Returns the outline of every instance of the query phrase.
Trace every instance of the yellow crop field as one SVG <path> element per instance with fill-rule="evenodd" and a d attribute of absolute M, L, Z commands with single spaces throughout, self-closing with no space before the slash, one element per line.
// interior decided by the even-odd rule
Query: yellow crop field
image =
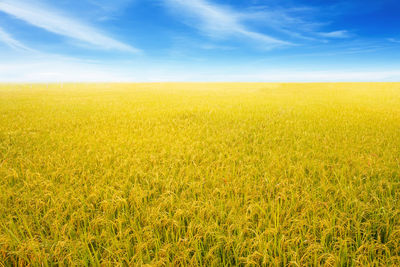
<path fill-rule="evenodd" d="M 400 265 L 400 83 L 341 83 L 279 84 L 257 83 L 170 83 L 122 84 L 0 84 L 0 265 L 9 266 L 99 265 L 112 266 L 319 266 Z"/>

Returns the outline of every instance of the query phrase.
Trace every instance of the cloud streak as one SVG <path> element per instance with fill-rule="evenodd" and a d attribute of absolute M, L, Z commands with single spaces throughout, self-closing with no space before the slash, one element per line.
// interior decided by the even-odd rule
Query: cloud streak
<path fill-rule="evenodd" d="M 49 32 L 77 40 L 94 46 L 98 48 L 110 50 L 117 50 L 134 53 L 140 52 L 140 50 L 129 45 L 114 39 L 102 33 L 96 29 L 74 18 L 64 15 L 57 11 L 45 6 L 41 6 L 36 3 L 32 3 L 32 1 L 2 0 L 0 3 L 0 11 L 8 14 L 26 22 L 32 25 L 43 29 Z"/>
<path fill-rule="evenodd" d="M 400 44 L 400 40 L 398 40 L 394 38 L 388 38 L 387 40 L 390 42 Z"/>
<path fill-rule="evenodd" d="M 33 52 L 34 50 L 26 46 L 17 40 L 15 39 L 8 33 L 3 29 L 0 26 L 0 42 L 2 42 L 8 46 L 14 49 L 19 50 L 28 51 Z"/>
<path fill-rule="evenodd" d="M 287 36 L 297 39 L 310 40 L 317 40 L 313 37 L 308 35 L 314 35 L 316 28 L 322 26 L 322 24 L 313 22 L 305 21 L 299 14 L 307 13 L 309 17 L 312 12 L 315 12 L 315 10 L 310 8 L 274 8 L 264 6 L 260 6 L 240 13 L 241 18 L 246 21 L 255 22 L 263 26 L 278 32 L 282 33 Z"/>
<path fill-rule="evenodd" d="M 209 0 L 164 0 L 164 3 L 177 14 L 178 19 L 185 20 L 187 24 L 201 31 L 205 34 L 212 37 L 230 37 L 235 36 L 250 40 L 256 41 L 268 47 L 275 47 L 289 45 L 295 45 L 292 40 L 318 41 L 322 38 L 339 39 L 350 38 L 351 34 L 346 30 L 340 30 L 328 32 L 322 32 L 318 29 L 326 25 L 328 23 L 314 22 L 307 21 L 304 17 L 311 18 L 316 11 L 314 8 L 301 7 L 295 8 L 275 8 L 264 6 L 259 6 L 248 9 L 240 10 L 235 10 L 230 7 L 213 3 Z M 267 29 L 270 33 L 279 34 L 279 38 L 273 36 L 260 31 L 256 31 L 252 30 L 248 27 L 249 23 L 254 25 L 254 23 L 264 30 Z"/>
<path fill-rule="evenodd" d="M 133 2 L 136 0 L 112 0 L 114 1 L 106 0 L 87 0 L 87 2 L 97 7 L 98 7 L 104 11 L 109 12 L 114 12 L 124 8 L 128 6 Z"/>
<path fill-rule="evenodd" d="M 328 38 L 348 38 L 350 37 L 350 33 L 346 30 L 338 30 L 340 31 L 326 32 L 319 33 L 320 36 Z"/>
<path fill-rule="evenodd" d="M 292 43 L 249 29 L 243 22 L 243 14 L 240 13 L 225 6 L 214 4 L 204 0 L 193 0 L 189 1 L 185 0 L 164 0 L 167 6 L 179 14 L 183 14 L 181 18 L 188 19 L 188 25 L 196 28 L 211 37 L 239 37 L 248 39 L 259 42 L 270 47 L 287 45 L 291 45 Z"/>

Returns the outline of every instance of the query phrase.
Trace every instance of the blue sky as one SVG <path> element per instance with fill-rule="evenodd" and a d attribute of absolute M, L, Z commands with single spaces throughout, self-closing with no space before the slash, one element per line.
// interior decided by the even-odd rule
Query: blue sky
<path fill-rule="evenodd" d="M 107 81 L 136 82 L 159 81 L 252 81 L 256 82 L 363 81 L 400 81 L 400 2 L 396 0 L 202 0 L 56 0 L 0 0 L 0 81 L 46 82 L 79 81 Z"/>

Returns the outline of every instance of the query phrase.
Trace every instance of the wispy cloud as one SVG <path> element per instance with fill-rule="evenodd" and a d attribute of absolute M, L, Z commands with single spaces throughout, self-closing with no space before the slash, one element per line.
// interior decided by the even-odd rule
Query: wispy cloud
<path fill-rule="evenodd" d="M 98 7 L 104 11 L 109 12 L 115 12 L 121 9 L 123 9 L 130 5 L 134 0 L 112 0 L 114 1 L 106 0 L 87 0 L 89 3 L 93 5 Z"/>
<path fill-rule="evenodd" d="M 340 31 L 324 32 L 319 33 L 320 36 L 328 38 L 347 38 L 351 37 L 351 34 L 346 30 L 338 30 Z"/>
<path fill-rule="evenodd" d="M 314 22 L 304 19 L 304 17 L 310 18 L 316 10 L 313 8 L 302 7 L 294 8 L 274 8 L 267 6 L 257 6 L 244 11 L 241 11 L 240 16 L 243 20 L 248 21 L 255 22 L 265 27 L 274 31 L 277 31 L 285 35 L 296 39 L 311 40 L 316 40 L 314 32 L 324 24 L 319 22 Z"/>
<path fill-rule="evenodd" d="M 34 51 L 34 50 L 26 46 L 19 41 L 15 39 L 8 33 L 3 29 L 0 26 L 0 42 L 2 42 L 8 46 L 17 50 L 30 51 L 30 52 Z"/>
<path fill-rule="evenodd" d="M 328 24 L 323 22 L 316 21 L 312 21 L 313 14 L 318 12 L 315 8 L 301 7 L 293 8 L 289 8 L 262 6 L 257 6 L 241 10 L 234 9 L 228 6 L 219 5 L 214 3 L 209 0 L 164 0 L 168 7 L 173 10 L 178 15 L 180 19 L 186 19 L 190 25 L 200 30 L 209 36 L 216 37 L 238 36 L 265 44 L 271 46 L 293 45 L 293 40 L 299 40 L 316 41 L 322 38 L 348 38 L 352 35 L 346 30 L 340 30 L 322 33 L 320 29 Z M 254 23 L 264 30 L 262 31 L 256 31 L 249 28 L 249 21 L 254 27 Z M 266 29 L 270 34 L 264 33 Z M 271 35 L 279 35 L 279 38 Z"/>
<path fill-rule="evenodd" d="M 102 49 L 113 49 L 135 53 L 140 52 L 140 50 L 129 45 L 114 39 L 102 33 L 97 29 L 69 16 L 62 14 L 58 11 L 33 1 L 5 0 L 0 1 L 0 11 L 9 14 L 32 25 L 46 30 L 47 31 L 87 43 Z"/>
<path fill-rule="evenodd" d="M 193 0 L 189 1 L 185 0 L 166 0 L 165 2 L 172 10 L 176 11 L 182 18 L 189 19 L 189 24 L 198 29 L 207 35 L 214 37 L 228 37 L 233 36 L 245 38 L 259 42 L 270 47 L 286 45 L 291 45 L 291 42 L 279 39 L 266 34 L 249 29 L 243 22 L 244 18 L 243 14 L 226 6 L 219 5 L 203 0 Z"/>
<path fill-rule="evenodd" d="M 393 38 L 388 38 L 387 40 L 390 42 L 400 44 L 400 40 Z"/>
<path fill-rule="evenodd" d="M 338 30 L 326 32 L 320 30 L 323 28 L 330 24 L 330 23 L 318 20 L 313 18 L 321 11 L 315 7 L 303 7 L 305 6 L 287 8 L 263 6 L 258 6 L 241 12 L 241 17 L 247 20 L 262 23 L 264 27 L 274 30 L 296 39 L 300 39 L 312 41 L 316 41 L 322 38 L 328 38 L 343 39 L 352 37 L 352 34 L 347 30 Z"/>
<path fill-rule="evenodd" d="M 80 0 L 84 3 L 89 4 L 90 9 L 95 15 L 95 19 L 102 22 L 111 21 L 117 21 L 121 19 L 121 15 L 125 12 L 127 8 L 135 4 L 138 0 L 111 0 L 113 1 L 107 0 Z"/>

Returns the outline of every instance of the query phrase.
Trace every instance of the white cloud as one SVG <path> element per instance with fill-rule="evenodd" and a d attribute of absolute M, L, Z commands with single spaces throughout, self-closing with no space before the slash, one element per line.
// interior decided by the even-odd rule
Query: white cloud
<path fill-rule="evenodd" d="M 2 0 L 0 3 L 0 11 L 9 14 L 32 25 L 46 30 L 50 32 L 71 38 L 93 45 L 96 47 L 104 49 L 113 49 L 135 53 L 140 52 L 140 50 L 129 45 L 116 40 L 102 33 L 96 29 L 74 18 L 62 14 L 58 11 L 31 1 L 7 0 Z"/>
<path fill-rule="evenodd" d="M 259 42 L 270 47 L 286 45 L 290 45 L 292 43 L 255 31 L 253 31 L 246 27 L 242 21 L 244 19 L 243 14 L 227 7 L 211 3 L 205 0 L 165 0 L 168 7 L 184 18 L 190 18 L 190 25 L 195 27 L 208 35 L 214 37 L 224 37 L 235 36 L 245 38 Z"/>
<path fill-rule="evenodd" d="M 352 35 L 346 30 L 341 30 L 329 32 L 321 32 L 317 30 L 328 23 L 315 22 L 304 18 L 311 18 L 316 11 L 315 9 L 303 7 L 297 8 L 273 8 L 265 6 L 258 6 L 249 8 L 242 10 L 236 10 L 226 6 L 215 4 L 208 0 L 164 0 L 168 7 L 176 13 L 182 19 L 187 19 L 189 25 L 197 28 L 209 36 L 216 37 L 239 36 L 268 45 L 272 47 L 286 45 L 293 45 L 292 42 L 268 35 L 259 31 L 253 31 L 246 26 L 248 22 L 255 23 L 263 29 L 267 29 L 271 32 L 279 33 L 291 38 L 311 41 L 315 41 L 321 38 L 348 38 Z"/>
<path fill-rule="evenodd" d="M 314 40 L 316 39 L 308 35 L 314 36 L 317 28 L 324 24 L 313 22 L 307 21 L 302 17 L 306 17 L 308 18 L 312 16 L 312 12 L 315 12 L 314 9 L 308 8 L 298 8 L 282 9 L 284 8 L 275 9 L 269 7 L 261 6 L 256 8 L 251 8 L 248 10 L 241 12 L 240 16 L 243 20 L 255 22 L 261 24 L 261 26 L 269 28 L 273 30 L 278 31 L 288 36 L 299 39 L 310 40 Z"/>
<path fill-rule="evenodd" d="M 6 44 L 6 45 L 10 47 L 18 50 L 29 51 L 31 52 L 34 51 L 34 50 L 26 46 L 17 40 L 13 38 L 10 34 L 5 31 L 0 27 L 0 42 L 2 42 Z"/>
<path fill-rule="evenodd" d="M 338 30 L 340 31 L 324 32 L 319 33 L 320 36 L 328 38 L 348 38 L 350 37 L 350 33 L 346 30 Z"/>

